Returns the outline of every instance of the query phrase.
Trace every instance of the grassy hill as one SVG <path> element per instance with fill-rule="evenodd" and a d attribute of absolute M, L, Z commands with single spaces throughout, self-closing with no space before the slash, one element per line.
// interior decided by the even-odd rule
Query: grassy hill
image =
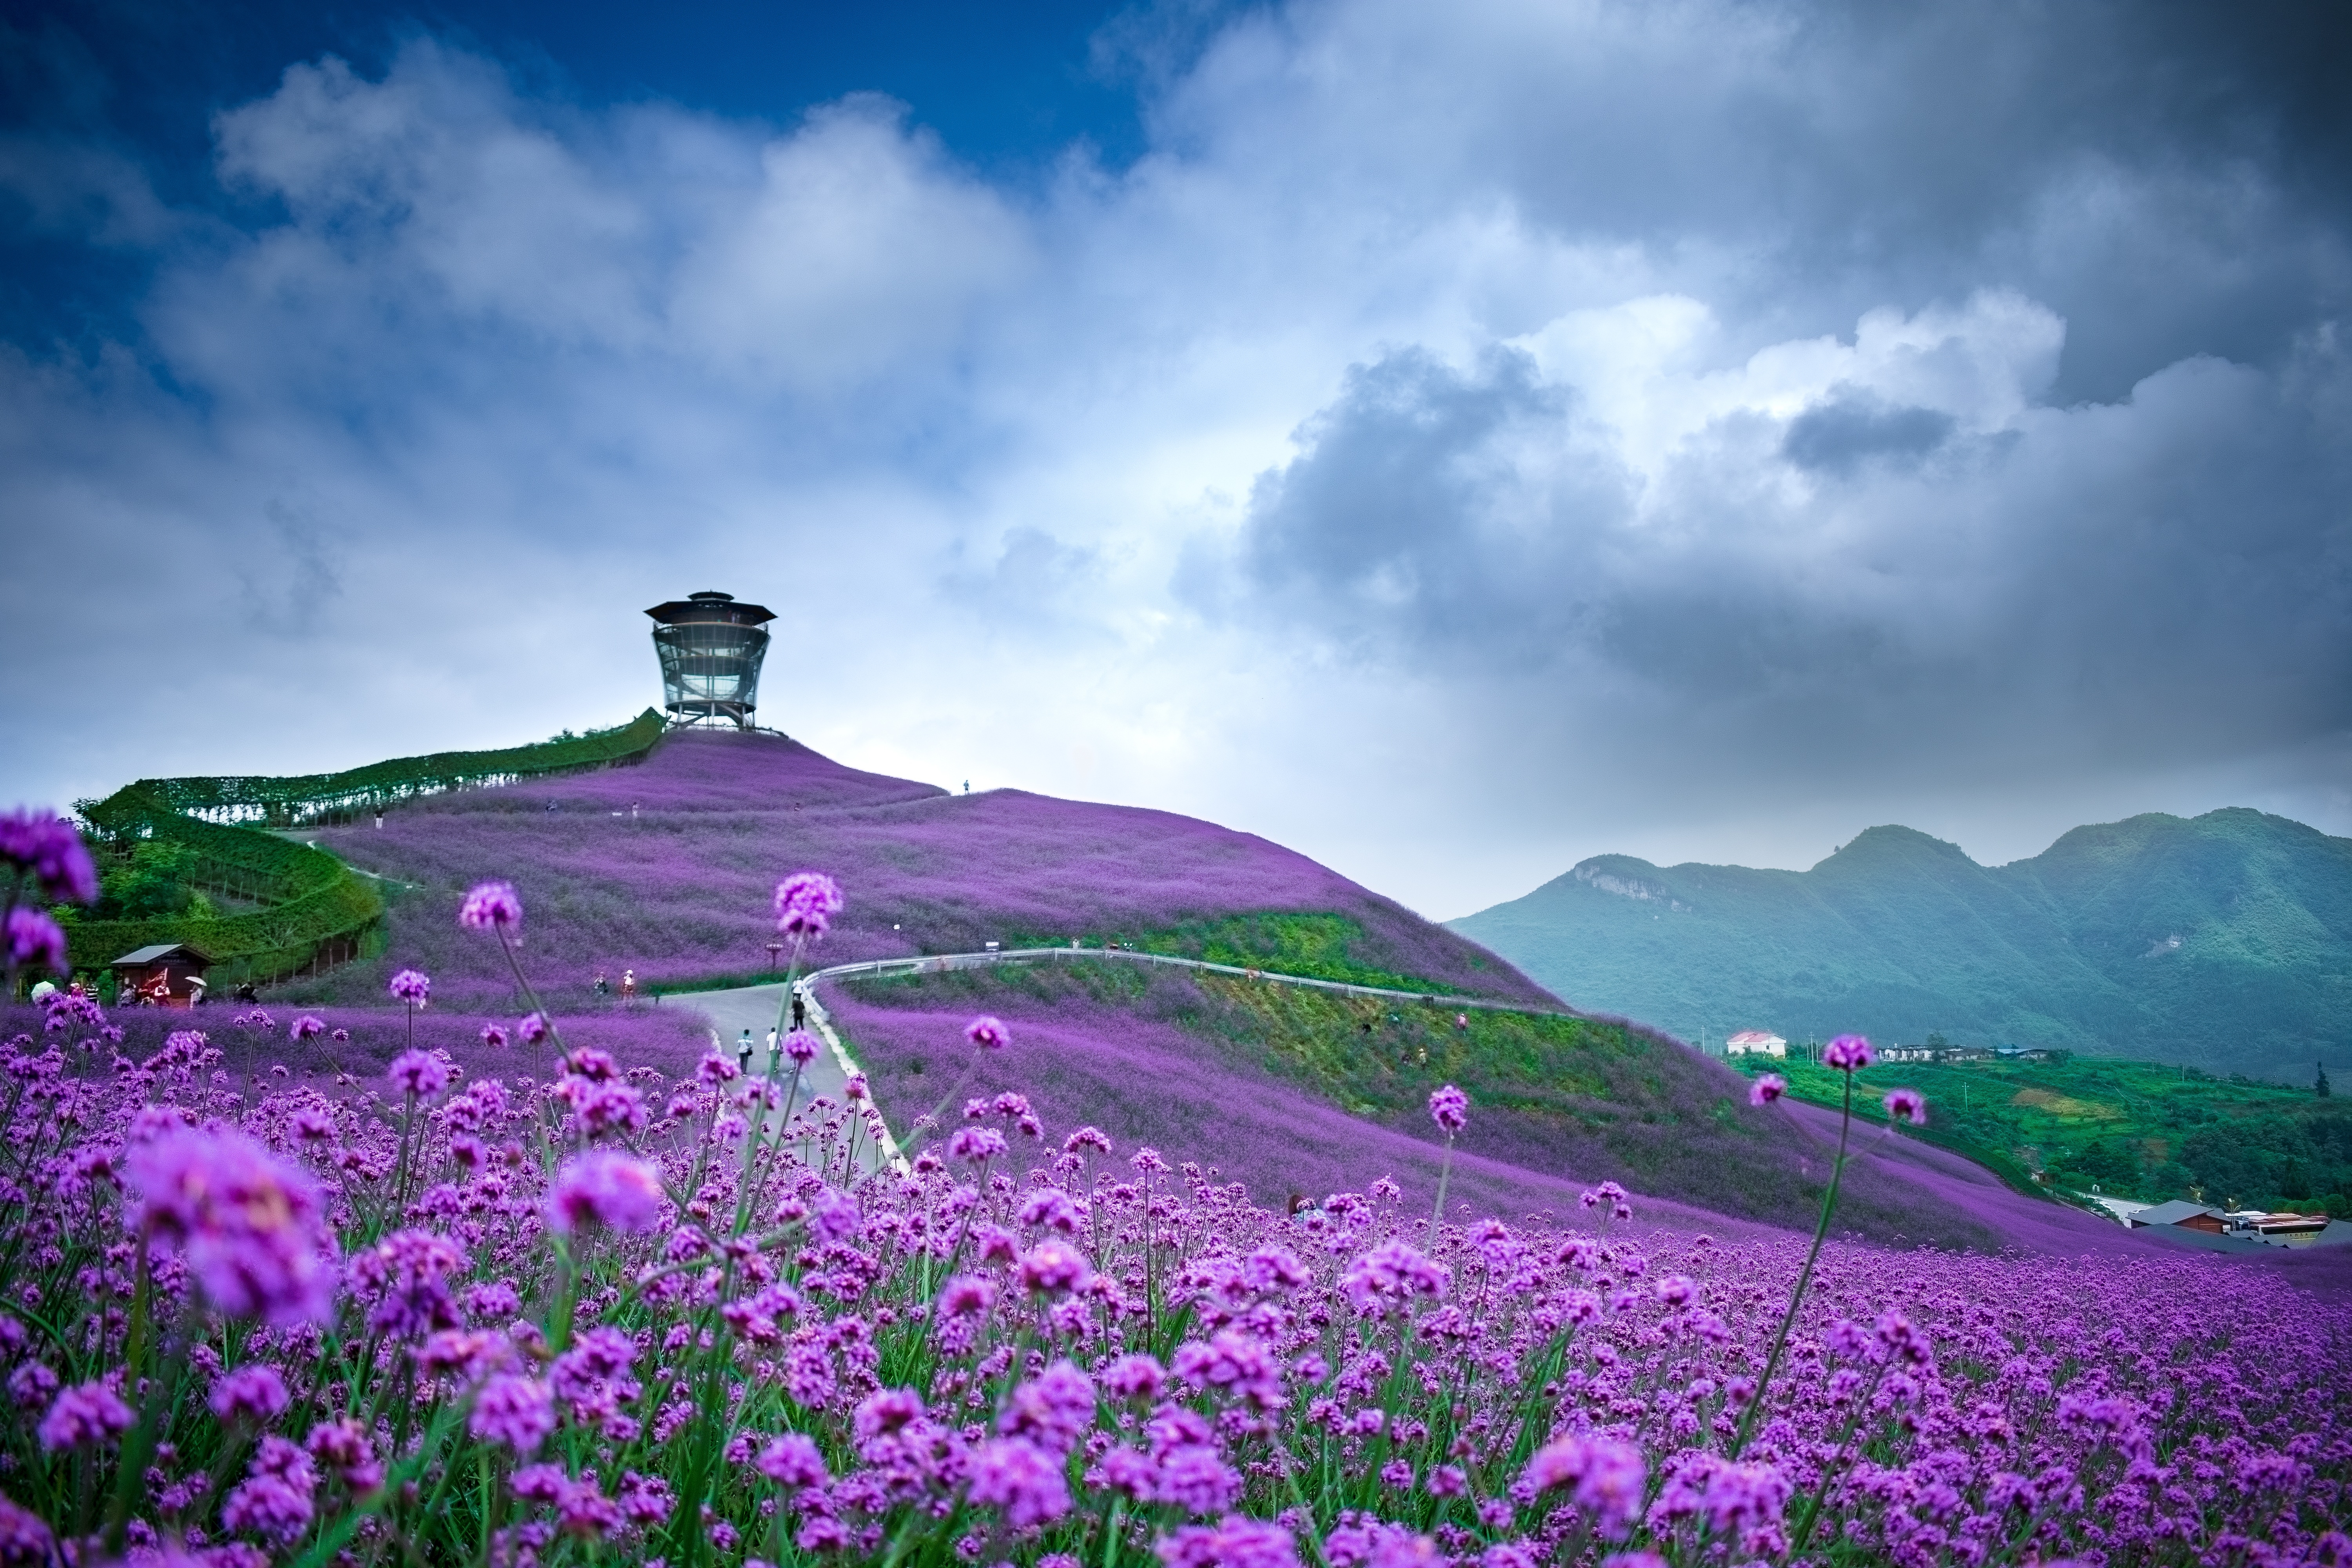
<path fill-rule="evenodd" d="M 968 796 L 847 768 L 777 736 L 682 733 L 632 767 L 417 799 L 372 821 L 309 834 L 387 889 L 383 953 L 278 993 L 289 1005 L 379 1005 L 389 970 L 413 963 L 434 975 L 436 1016 L 496 1015 L 513 1001 L 495 948 L 456 929 L 451 911 L 464 888 L 488 876 L 512 879 L 526 903 L 523 957 L 559 1010 L 586 1005 L 597 972 L 679 986 L 761 974 L 775 879 L 805 867 L 835 874 L 850 901 L 814 963 L 976 949 L 988 941 L 1109 941 L 1304 973 L 1557 1007 L 1557 999 L 1488 951 L 1276 844 L 1180 816 L 1001 791 Z M 1186 976 L 1137 977 L 1121 968 L 1082 983 L 1072 974 L 938 979 L 843 997 L 843 1019 L 893 1120 L 904 1125 L 936 1100 L 939 1064 L 960 1050 L 962 1021 L 992 1007 L 1014 1024 L 1018 1043 L 973 1089 L 1029 1091 L 1058 1133 L 1084 1121 L 1247 1181 L 1254 1192 L 1358 1190 L 1385 1173 L 1426 1194 L 1440 1151 L 1424 1100 L 1437 1082 L 1460 1080 L 1477 1104 L 1455 1193 L 1505 1211 L 1573 1207 L 1580 1187 L 1603 1179 L 1719 1215 L 1801 1224 L 1819 1192 L 1819 1152 L 1786 1120 L 1748 1108 L 1738 1077 L 1664 1035 L 1622 1022 L 1478 1017 L 1458 1031 L 1448 1006 L 1381 1008 Z M 1962 1205 L 1900 1184 L 1855 1194 L 1851 1222 L 1870 1234 L 1989 1246 L 1998 1233 Z"/>
<path fill-rule="evenodd" d="M 1889 1087 L 1916 1087 L 1930 1099 L 1930 1125 L 1920 1135 L 1992 1167 L 2023 1185 L 2038 1172 L 2063 1189 L 2151 1202 L 2179 1198 L 2268 1209 L 2293 1208 L 2352 1216 L 2352 1100 L 2272 1084 L 2215 1079 L 2194 1068 L 2078 1058 L 2061 1062 L 1881 1063 L 1856 1075 L 1861 1114 L 1884 1123 L 1880 1099 Z M 1782 1063 L 1743 1059 L 1746 1073 L 1778 1070 L 1790 1079 L 1792 1093 L 1815 1104 L 1835 1107 L 1843 1089 L 1840 1074 L 1801 1061 Z"/>
<path fill-rule="evenodd" d="M 2315 1060 L 2352 1063 L 2352 842 L 2252 810 L 2227 809 L 2188 820 L 2158 814 L 2071 831 L 2041 856 L 1997 868 L 1979 867 L 1956 847 L 1899 826 L 1874 828 L 1803 873 L 1695 864 L 1663 868 L 1632 857 L 1598 856 L 1525 897 L 1450 923 L 1580 1005 L 1622 1012 L 1717 1040 L 1738 1028 L 1767 1027 L 1791 1038 L 1852 1030 L 1913 1041 L 1937 1031 L 1957 1043 L 2038 1045 L 2309 1083 Z"/>

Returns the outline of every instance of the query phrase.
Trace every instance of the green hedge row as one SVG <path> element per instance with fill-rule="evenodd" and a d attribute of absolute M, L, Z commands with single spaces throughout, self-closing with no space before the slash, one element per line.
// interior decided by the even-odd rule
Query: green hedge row
<path fill-rule="evenodd" d="M 666 731 L 661 714 L 650 708 L 628 724 L 575 738 L 492 751 L 448 752 L 384 762 L 338 773 L 286 777 L 197 777 L 140 781 L 100 801 L 78 802 L 83 819 L 106 841 L 165 838 L 194 852 L 193 885 L 267 906 L 252 912 L 207 918 L 182 916 L 100 921 L 60 911 L 75 970 L 95 970 L 143 945 L 193 944 L 215 961 L 215 985 L 266 981 L 360 956 L 378 932 L 384 908 L 378 888 L 325 851 L 259 829 L 345 816 L 423 794 L 635 762 L 650 751 Z"/>
<path fill-rule="evenodd" d="M 659 741 L 667 727 L 660 712 L 649 708 L 628 724 L 575 738 L 490 751 L 445 752 L 387 761 L 336 773 L 279 777 L 196 777 L 143 780 L 129 787 L 182 815 L 284 826 L 348 815 L 417 795 L 475 784 L 590 769 L 639 760 Z M 120 796 L 82 805 L 83 816 L 92 821 Z"/>
<path fill-rule="evenodd" d="M 262 831 L 205 822 L 183 816 L 145 784 L 136 784 L 83 808 L 84 818 L 109 839 L 164 838 L 194 852 L 194 883 L 268 905 L 253 912 L 210 918 L 181 916 L 106 921 L 78 918 L 68 910 L 62 920 L 74 969 L 92 970 L 142 946 L 178 942 L 193 944 L 215 961 L 215 984 L 265 981 L 358 954 L 381 920 L 384 904 L 376 888 L 328 852 Z"/>

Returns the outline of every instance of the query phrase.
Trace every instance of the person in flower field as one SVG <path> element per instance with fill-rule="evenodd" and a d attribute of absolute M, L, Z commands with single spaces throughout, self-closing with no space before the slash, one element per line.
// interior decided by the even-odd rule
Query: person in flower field
<path fill-rule="evenodd" d="M 1456 1084 L 1430 1095 L 1430 1157 L 1414 1170 L 1273 1209 L 1190 1163 L 1052 1120 L 1045 1091 L 1002 1080 L 1024 1058 L 1013 1026 L 983 1016 L 939 1042 L 972 1090 L 906 1124 L 898 1161 L 875 1156 L 884 1112 L 861 1078 L 840 1099 L 797 1095 L 817 1042 L 793 1029 L 758 1078 L 720 1050 L 673 1079 L 566 1037 L 520 964 L 521 899 L 487 882 L 461 900 L 460 924 L 509 964 L 527 1010 L 510 1037 L 542 1043 L 547 1079 L 465 1072 L 454 1049 L 476 1032 L 430 1007 L 426 976 L 402 970 L 415 1039 L 372 1085 L 235 1079 L 204 1034 L 182 1029 L 134 1058 L 91 1001 L 58 995 L 0 1047 L 13 1119 L 0 1169 L 0 1564 L 373 1565 L 989 1568 L 1712 1568 L 1750 1564 L 2352 1563 L 2342 1517 L 2352 1478 L 2352 1310 L 2280 1272 L 2185 1253 L 2096 1267 L 2074 1258 L 1879 1248 L 1828 1239 L 1841 1184 L 1878 1178 L 1850 1162 L 1852 1076 L 1871 1059 L 1859 1036 L 1824 1053 L 1848 1086 L 1838 1151 L 1811 1239 L 1740 1225 L 1722 1239 L 1654 1221 L 1617 1183 L 1598 1183 L 1569 1223 L 1490 1214 L 1465 1152 L 1462 1203 L 1446 1206 L 1455 1144 L 1487 1114 Z M 842 907 L 832 879 L 800 872 L 778 884 L 777 918 L 800 959 Z M 1735 1119 L 1785 1114 L 1784 1086 L 1767 1075 Z M 1912 1094 L 1887 1105 L 1907 1125 L 1928 1112 Z"/>

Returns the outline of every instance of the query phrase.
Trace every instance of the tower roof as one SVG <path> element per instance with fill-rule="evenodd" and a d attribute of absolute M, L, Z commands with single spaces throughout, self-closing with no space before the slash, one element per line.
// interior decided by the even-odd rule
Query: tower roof
<path fill-rule="evenodd" d="M 685 600 L 670 601 L 648 609 L 646 614 L 664 625 L 699 622 L 758 626 L 776 618 L 774 613 L 761 605 L 735 601 L 731 595 L 711 591 L 693 593 Z"/>

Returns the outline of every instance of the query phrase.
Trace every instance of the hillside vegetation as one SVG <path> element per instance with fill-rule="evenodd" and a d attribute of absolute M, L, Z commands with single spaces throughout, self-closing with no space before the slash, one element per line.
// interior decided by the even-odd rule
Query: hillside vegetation
<path fill-rule="evenodd" d="M 1430 1091 L 1449 1081 L 1466 1089 L 1475 1107 L 1464 1150 L 1563 1184 L 1565 1190 L 1516 1199 L 1553 1205 L 1603 1179 L 1735 1217 L 1803 1226 L 1818 1207 L 1824 1173 L 1777 1113 L 1749 1107 L 1739 1078 L 1680 1044 L 1625 1022 L 1451 1008 L 1441 1003 L 1359 997 L 1230 976 L 1168 972 L 1099 960 L 851 982 L 841 1020 L 895 1116 L 1000 1086 L 976 1081 L 959 1090 L 940 1077 L 961 1058 L 956 1021 L 980 1012 L 1005 1017 L 1019 1043 L 1037 1034 L 1052 1050 L 1005 1064 L 1055 1123 L 1094 1122 L 1118 1136 L 1152 1140 L 1167 1120 L 1151 1106 L 1174 1084 L 1201 1103 L 1190 1142 L 1262 1196 L 1293 1187 L 1311 1194 L 1388 1174 L 1425 1192 L 1439 1142 L 1426 1110 Z M 1872 1234 L 1982 1247 L 1998 1238 L 1975 1218 L 1909 1187 L 1854 1184 L 1842 1202 L 1844 1223 Z M 1297 1117 L 1264 1120 L 1237 1111 L 1266 1099 L 1271 1086 L 1283 1085 L 1406 1139 L 1412 1163 L 1391 1141 L 1357 1138 L 1356 1160 L 1335 1163 L 1302 1142 Z M 1249 954 L 1270 969 L 1291 970 L 1278 950 Z"/>
<path fill-rule="evenodd" d="M 1994 1062 L 1881 1064 L 1856 1075 L 1863 1114 L 1884 1122 L 1879 1096 L 1897 1084 L 1918 1089 L 1930 1098 L 1930 1124 L 1920 1135 L 1994 1168 L 2022 1186 L 2039 1171 L 2063 1189 L 2152 1202 L 2176 1198 L 2268 1209 L 2303 1209 L 2352 1216 L 2352 1101 L 2275 1085 L 2217 1079 L 2192 1068 L 2079 1058 L 2057 1063 Z M 1745 1071 L 1780 1070 L 1799 1097 L 1827 1107 L 1838 1104 L 1842 1075 L 1802 1062 L 1780 1063 L 1742 1059 Z"/>
<path fill-rule="evenodd" d="M 1259 837 L 1170 813 L 1056 799 L 1010 790 L 955 796 L 929 784 L 848 769 L 781 736 L 683 732 L 668 737 L 638 766 L 424 798 L 392 811 L 383 830 L 359 826 L 320 831 L 318 840 L 355 865 L 404 885 L 390 901 L 384 959 L 352 965 L 300 994 L 318 1001 L 372 1001 L 392 967 L 415 963 L 451 996 L 503 997 L 511 987 L 501 959 L 464 938 L 448 917 L 449 900 L 488 876 L 513 880 L 534 916 L 526 933 L 536 981 L 558 998 L 585 998 L 597 973 L 675 986 L 718 977 L 756 978 L 770 963 L 770 897 L 778 877 L 808 867 L 828 871 L 849 893 L 849 904 L 811 963 L 981 949 L 986 942 L 1134 940 L 1145 931 L 1234 947 L 1248 919 L 1297 913 L 1317 918 L 1327 959 L 1337 945 L 1360 970 L 1497 998 L 1550 1004 L 1549 994 L 1491 953 L 1298 854 Z"/>
<path fill-rule="evenodd" d="M 1632 857 L 1599 856 L 1521 899 L 1450 923 L 1579 1005 L 1621 1012 L 1717 1041 L 1738 1028 L 1766 1027 L 1793 1039 L 1851 1030 L 1910 1041 L 1937 1030 L 1957 1043 L 2044 1046 L 2309 1083 L 2315 1062 L 2352 1059 L 2352 842 L 2252 810 L 2227 809 L 2188 820 L 2158 814 L 2071 831 L 2041 856 L 1994 868 L 1975 864 L 1958 847 L 1902 826 L 1874 827 L 1809 871 L 1794 872 L 1694 864 L 1662 868 Z"/>

